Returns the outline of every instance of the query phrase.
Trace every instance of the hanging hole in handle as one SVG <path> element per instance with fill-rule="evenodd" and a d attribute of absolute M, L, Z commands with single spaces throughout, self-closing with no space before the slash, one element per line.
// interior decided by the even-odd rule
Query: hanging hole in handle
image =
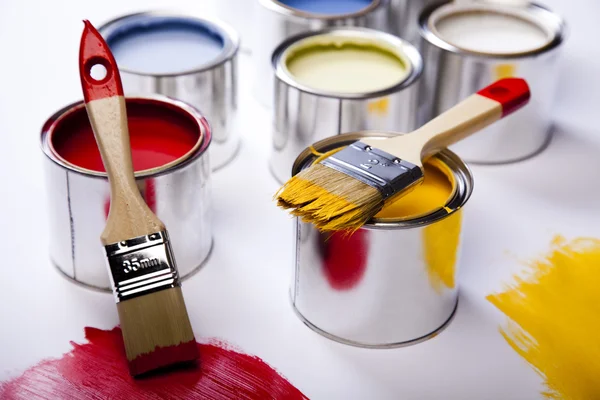
<path fill-rule="evenodd" d="M 111 69 L 108 62 L 104 58 L 94 57 L 87 61 L 85 69 L 86 70 L 86 74 L 90 80 L 97 84 L 101 84 L 107 81 L 110 77 L 111 73 Z"/>

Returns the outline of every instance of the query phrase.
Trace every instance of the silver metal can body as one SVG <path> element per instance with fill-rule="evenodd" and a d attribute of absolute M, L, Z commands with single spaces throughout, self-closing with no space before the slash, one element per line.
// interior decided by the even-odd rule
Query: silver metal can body
<path fill-rule="evenodd" d="M 528 158 L 542 151 L 550 141 L 552 129 L 552 114 L 560 67 L 559 61 L 565 29 L 562 19 L 543 7 L 533 3 L 520 7 L 481 1 L 463 5 L 446 4 L 426 9 L 420 17 L 419 23 L 422 40 L 420 48 L 425 66 L 420 86 L 419 113 L 419 126 L 447 110 L 470 95 L 499 79 L 513 76 L 523 78 L 528 82 L 532 95 L 529 104 L 517 113 L 452 146 L 451 149 L 468 162 L 482 164 L 497 164 L 514 162 Z M 449 12 L 453 9 L 460 10 L 488 12 L 513 15 L 530 19 L 554 37 L 547 45 L 534 51 L 500 55 L 478 53 L 460 49 L 440 38 L 431 28 L 435 15 L 443 7 L 448 7 Z"/>
<path fill-rule="evenodd" d="M 438 3 L 442 0 L 390 0 L 389 25 L 390 32 L 416 45 L 420 42 L 419 25 L 419 16 L 423 10 L 432 4 Z"/>
<path fill-rule="evenodd" d="M 213 142 L 210 148 L 212 169 L 216 170 L 226 165 L 233 160 L 239 149 L 240 143 L 240 135 L 236 128 L 236 120 L 238 113 L 238 87 L 237 78 L 239 39 L 237 32 L 225 24 L 217 20 L 164 12 L 142 12 L 121 17 L 108 22 L 97 28 L 110 45 L 112 37 L 119 35 L 124 31 L 156 21 L 169 21 L 173 19 L 179 22 L 204 25 L 214 34 L 219 36 L 223 42 L 223 50 L 215 59 L 197 69 L 169 74 L 153 74 L 132 70 L 125 65 L 119 65 L 125 95 L 150 94 L 159 94 L 181 100 L 202 111 L 211 122 L 213 130 Z"/>
<path fill-rule="evenodd" d="M 66 163 L 51 150 L 49 126 L 67 113 L 84 107 L 82 102 L 76 102 L 65 107 L 54 114 L 46 123 L 41 133 L 41 144 L 45 157 L 44 165 L 49 206 L 49 251 L 51 260 L 58 270 L 71 279 L 86 286 L 109 291 L 111 290 L 104 249 L 100 241 L 100 236 L 105 227 L 110 197 L 110 187 L 105 173 L 92 173 L 76 168 L 71 164 Z M 184 279 L 198 269 L 209 257 L 213 242 L 211 211 L 211 171 L 208 150 L 211 139 L 210 127 L 202 115 L 195 109 L 181 102 L 159 96 L 126 98 L 127 103 L 138 102 L 151 102 L 155 104 L 166 104 L 184 110 L 199 121 L 198 128 L 202 130 L 203 140 L 199 148 L 187 159 L 176 165 L 157 172 L 142 174 L 136 173 L 136 181 L 146 202 L 165 224 L 169 232 L 180 276 Z"/>
<path fill-rule="evenodd" d="M 365 27 L 385 31 L 389 31 L 389 0 L 373 0 L 372 4 L 360 12 L 346 15 L 320 16 L 303 12 L 286 6 L 275 0 L 258 0 L 258 4 L 255 10 L 256 24 L 258 28 L 253 37 L 252 53 L 254 65 L 254 76 L 253 91 L 256 99 L 267 108 L 272 108 L 274 104 L 274 75 L 271 63 L 273 53 L 280 44 L 289 38 L 306 32 L 317 31 L 333 27 Z"/>
<path fill-rule="evenodd" d="M 270 169 L 275 178 L 282 183 L 291 177 L 291 170 L 295 159 L 303 150 L 316 141 L 347 132 L 374 130 L 409 132 L 413 130 L 417 124 L 418 81 L 422 71 L 422 59 L 416 48 L 405 41 L 392 35 L 365 28 L 333 28 L 325 30 L 307 33 L 290 38 L 279 47 L 274 54 L 272 68 L 275 72 L 275 107 L 273 111 L 272 142 L 273 147 L 270 158 Z M 409 75 L 399 84 L 386 90 L 378 92 L 352 95 L 348 94 L 330 95 L 306 88 L 299 84 L 281 68 L 281 58 L 287 48 L 303 39 L 322 34 L 379 38 L 405 55 L 411 69 Z"/>
<path fill-rule="evenodd" d="M 290 293 L 293 308 L 306 325 L 328 338 L 355 346 L 376 348 L 395 347 L 414 344 L 432 337 L 449 324 L 458 305 L 458 286 L 456 282 L 462 246 L 462 209 L 472 193 L 473 181 L 468 167 L 452 152 L 444 150 L 436 157 L 453 171 L 455 190 L 446 204 L 449 210 L 439 209 L 430 214 L 399 222 L 384 222 L 373 220 L 348 237 L 338 236 L 320 232 L 311 224 L 306 224 L 296 219 L 294 236 L 295 246 L 295 262 Z M 325 152 L 367 136 L 390 136 L 394 134 L 364 133 L 346 134 L 324 140 L 314 145 L 316 151 Z M 294 166 L 294 174 L 309 165 L 316 157 L 306 150 L 298 158 Z"/>

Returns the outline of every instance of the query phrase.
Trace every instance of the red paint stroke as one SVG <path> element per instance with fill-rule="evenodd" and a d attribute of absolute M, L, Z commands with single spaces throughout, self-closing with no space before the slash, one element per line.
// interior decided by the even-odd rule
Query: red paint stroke
<path fill-rule="evenodd" d="M 88 20 L 84 20 L 84 30 L 81 37 L 80 45 L 79 62 L 80 76 L 85 102 L 116 96 L 123 96 L 123 88 L 117 64 L 113 55 L 104 39 Z M 90 73 L 93 66 L 98 64 L 102 65 L 106 70 L 106 75 L 103 79 L 99 80 L 94 79 Z"/>
<path fill-rule="evenodd" d="M 530 96 L 530 90 L 526 80 L 519 78 L 505 78 L 499 80 L 476 93 L 502 104 L 502 118 L 516 111 L 524 106 L 529 102 Z"/>
<path fill-rule="evenodd" d="M 133 165 L 135 172 L 161 167 L 178 159 L 189 152 L 201 138 L 201 134 L 197 124 L 190 116 L 163 104 L 126 99 L 126 103 L 128 118 L 128 123 Z M 49 141 L 53 151 L 69 163 L 85 169 L 104 173 L 105 169 L 85 107 L 79 107 L 63 117 L 51 128 Z"/>
<path fill-rule="evenodd" d="M 368 240 L 367 242 L 368 231 L 364 230 L 359 230 L 351 234 L 344 232 L 336 232 L 332 234 L 320 236 L 320 249 L 323 261 L 322 265 L 323 271 L 331 287 L 337 290 L 348 290 L 354 288 L 362 279 L 366 271 L 368 254 Z"/>
<path fill-rule="evenodd" d="M 200 355 L 199 365 L 192 367 L 172 369 L 136 380 L 130 376 L 120 329 L 104 330 L 87 327 L 84 332 L 89 343 L 81 344 L 70 342 L 75 348 L 61 359 L 47 360 L 25 371 L 23 375 L 0 385 L 0 398 L 5 399 L 33 400 L 40 399 L 70 399 L 74 400 L 95 399 L 250 399 L 307 399 L 302 393 L 258 357 L 239 353 L 215 344 L 197 344 Z"/>

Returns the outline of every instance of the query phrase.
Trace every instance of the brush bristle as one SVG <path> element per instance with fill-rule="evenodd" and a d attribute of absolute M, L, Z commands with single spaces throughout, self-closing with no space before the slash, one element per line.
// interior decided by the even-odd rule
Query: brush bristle
<path fill-rule="evenodd" d="M 189 319 L 180 287 L 163 290 L 120 302 L 117 305 L 130 372 L 134 376 L 146 373 L 156 369 L 167 367 L 174 364 L 196 360 L 199 356 L 192 328 Z"/>
<path fill-rule="evenodd" d="M 380 191 L 356 179 L 321 164 L 314 164 L 309 168 L 305 169 L 287 181 L 276 195 L 278 204 L 281 208 L 292 209 L 291 213 L 305 222 L 313 223 L 320 231 L 337 231 L 342 230 L 355 231 L 374 216 L 385 205 Z"/>

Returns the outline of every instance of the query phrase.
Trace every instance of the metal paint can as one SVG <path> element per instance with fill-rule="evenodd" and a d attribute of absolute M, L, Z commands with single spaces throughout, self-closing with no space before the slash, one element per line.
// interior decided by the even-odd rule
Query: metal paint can
<path fill-rule="evenodd" d="M 147 204 L 165 224 L 172 239 L 174 253 L 182 279 L 188 277 L 207 261 L 212 248 L 211 194 L 211 173 L 208 149 L 211 142 L 211 128 L 204 116 L 184 102 L 157 95 L 126 98 L 133 158 L 138 186 Z M 95 142 L 83 102 L 79 101 L 60 109 L 46 121 L 41 132 L 41 146 L 45 156 L 44 162 L 49 206 L 50 258 L 58 270 L 71 279 L 88 287 L 110 291 L 110 283 L 100 236 L 104 228 L 110 204 L 110 189 Z M 165 120 L 166 129 L 152 139 L 162 146 L 171 141 L 178 155 L 158 152 L 147 158 L 157 160 L 156 164 L 141 169 L 136 156 L 145 150 L 144 143 L 151 138 L 148 124 L 154 124 Z"/>
<path fill-rule="evenodd" d="M 213 142 L 210 149 L 212 170 L 218 169 L 231 162 L 239 150 L 240 137 L 235 124 L 238 111 L 237 63 L 239 40 L 237 32 L 219 20 L 184 14 L 151 11 L 126 15 L 110 21 L 97 28 L 113 51 L 119 67 L 125 94 L 159 94 L 181 100 L 202 111 L 211 122 L 213 129 Z"/>
<path fill-rule="evenodd" d="M 313 142 L 342 133 L 366 130 L 379 130 L 409 132 L 416 128 L 417 86 L 422 70 L 422 59 L 416 48 L 402 39 L 390 34 L 366 28 L 330 28 L 322 31 L 304 33 L 290 38 L 279 46 L 273 54 L 272 65 L 276 75 L 275 90 L 275 100 L 276 106 L 273 112 L 272 142 L 273 146 L 270 158 L 270 169 L 277 180 L 281 183 L 289 179 L 293 162 L 297 155 Z M 287 66 L 290 59 L 300 52 L 315 46 L 329 45 L 329 40 L 337 49 L 347 44 L 354 46 L 372 46 L 379 50 L 387 52 L 400 60 L 406 70 L 404 77 L 386 87 L 382 86 L 375 90 L 338 92 L 315 86 L 308 86 L 294 75 Z M 358 81 L 350 77 L 346 81 Z M 375 78 L 368 75 L 365 80 Z M 356 59 L 364 56 L 360 54 Z"/>
<path fill-rule="evenodd" d="M 354 346 L 376 348 L 398 347 L 417 343 L 435 336 L 450 323 L 458 304 L 458 285 L 456 281 L 462 245 L 462 210 L 473 191 L 473 177 L 468 167 L 457 155 L 448 150 L 444 150 L 431 160 L 448 178 L 448 187 L 439 206 L 406 218 L 374 218 L 349 237 L 339 231 L 332 235 L 319 232 L 313 225 L 300 222 L 296 217 L 294 234 L 295 250 L 293 278 L 290 292 L 293 309 L 305 324 L 315 331 L 331 339 Z M 335 136 L 313 144 L 315 151 L 322 153 L 344 146 L 365 137 L 392 137 L 395 133 L 360 132 Z M 317 157 L 308 149 L 299 155 L 293 167 L 294 174 L 309 166 Z M 426 169 L 424 186 L 429 177 Z"/>
<path fill-rule="evenodd" d="M 520 111 L 451 147 L 467 162 L 485 164 L 497 164 L 514 162 L 528 158 L 542 151 L 550 141 L 552 129 L 552 112 L 559 73 L 559 59 L 566 31 L 563 19 L 539 4 L 514 5 L 482 0 L 463 4 L 449 3 L 428 8 L 421 15 L 419 21 L 425 67 L 420 92 L 420 112 L 419 123 L 423 124 L 473 93 L 501 78 L 515 76 L 526 79 L 531 89 L 532 97 L 528 105 Z"/>
<path fill-rule="evenodd" d="M 258 29 L 254 35 L 252 50 L 255 77 L 253 91 L 256 98 L 264 106 L 271 109 L 274 105 L 274 79 L 271 61 L 273 53 L 280 44 L 292 36 L 312 31 L 318 31 L 332 27 L 365 27 L 385 31 L 389 30 L 389 0 L 367 0 L 364 8 L 343 13 L 321 13 L 306 11 L 286 4 L 286 1 L 270 0 L 258 0 L 258 4 L 255 10 L 256 22 Z M 337 3 L 344 5 L 345 0 L 338 0 Z M 329 2 L 326 0 L 322 0 L 323 4 Z"/>
<path fill-rule="evenodd" d="M 433 4 L 441 2 L 439 0 L 390 0 L 389 24 L 390 28 L 390 32 L 416 45 L 420 43 L 419 25 L 418 23 L 420 15 L 424 9 Z"/>

